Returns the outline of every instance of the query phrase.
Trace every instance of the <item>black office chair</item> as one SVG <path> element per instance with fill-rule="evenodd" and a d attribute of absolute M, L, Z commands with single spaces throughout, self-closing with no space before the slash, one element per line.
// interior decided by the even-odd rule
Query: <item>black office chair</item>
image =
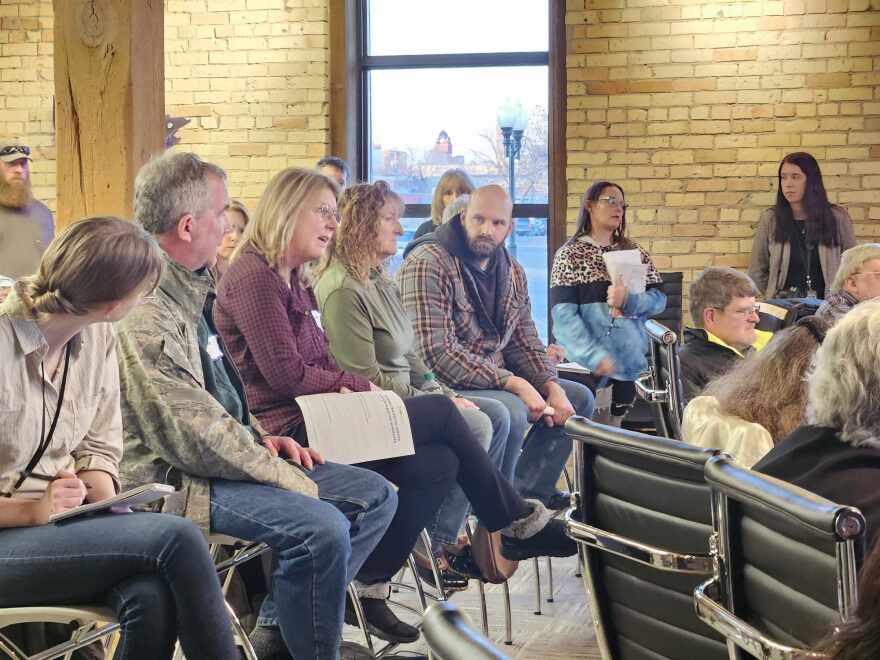
<path fill-rule="evenodd" d="M 447 600 L 431 604 L 424 616 L 422 630 L 431 651 L 441 660 L 507 660 L 507 656 L 500 651 L 485 637 L 471 627 L 455 605 Z"/>
<path fill-rule="evenodd" d="M 683 412 L 683 389 L 681 379 L 681 371 L 678 352 L 678 337 L 673 331 L 654 320 L 648 320 L 645 325 L 650 342 L 650 349 L 648 359 L 648 371 L 635 381 L 636 392 L 640 398 L 650 404 L 654 414 L 656 434 L 667 438 L 681 439 L 681 424 Z"/>
<path fill-rule="evenodd" d="M 705 478 L 712 493 L 714 540 L 717 571 L 715 577 L 695 589 L 694 598 L 698 616 L 728 639 L 731 658 L 745 657 L 742 650 L 759 659 L 790 660 L 814 656 L 807 651 L 832 630 L 832 626 L 855 611 L 857 600 L 856 573 L 862 557 L 865 521 L 858 509 L 836 504 L 793 485 L 739 466 L 724 454 L 708 460 L 705 467 Z"/>
<path fill-rule="evenodd" d="M 566 514 L 569 535 L 578 543 L 585 565 L 583 576 L 601 657 L 605 660 L 727 660 L 727 650 L 723 637 L 701 622 L 693 611 L 693 589 L 714 574 L 708 541 L 712 532 L 709 490 L 703 478 L 703 466 L 716 450 L 696 448 L 679 442 L 597 424 L 581 417 L 573 417 L 566 423 L 566 431 L 574 439 L 576 480 L 575 508 Z"/>
<path fill-rule="evenodd" d="M 662 289 L 667 297 L 666 309 L 652 318 L 674 332 L 677 337 L 681 337 L 682 326 L 683 272 L 679 271 L 661 273 L 662 283 Z"/>

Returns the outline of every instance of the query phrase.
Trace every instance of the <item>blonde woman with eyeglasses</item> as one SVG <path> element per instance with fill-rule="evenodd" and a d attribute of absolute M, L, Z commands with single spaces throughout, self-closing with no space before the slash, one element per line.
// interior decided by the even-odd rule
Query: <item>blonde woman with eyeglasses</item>
<path fill-rule="evenodd" d="M 618 426 L 635 400 L 634 380 L 647 369 L 646 353 L 649 346 L 644 324 L 646 319 L 663 311 L 666 305 L 666 297 L 662 290 L 662 279 L 645 250 L 626 237 L 626 204 L 623 189 L 610 181 L 598 181 L 586 191 L 583 199 L 576 232 L 560 249 L 555 256 L 550 279 L 550 300 L 553 325 L 552 330 L 558 344 L 564 347 L 568 359 L 579 363 L 591 371 L 597 387 L 612 385 L 611 422 Z M 612 282 L 602 255 L 616 250 L 640 250 L 642 263 L 647 266 L 646 290 L 642 293 L 630 292 L 621 282 Z"/>
<path fill-rule="evenodd" d="M 860 302 L 880 297 L 880 243 L 868 243 L 850 248 L 842 253 L 840 264 L 826 299 L 815 314 L 831 325 L 835 323 Z"/>

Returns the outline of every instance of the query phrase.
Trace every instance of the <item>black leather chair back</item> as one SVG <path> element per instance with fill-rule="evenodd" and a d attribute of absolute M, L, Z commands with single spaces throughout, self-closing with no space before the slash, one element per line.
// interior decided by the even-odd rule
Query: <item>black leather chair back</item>
<path fill-rule="evenodd" d="M 756 657 L 800 657 L 800 650 L 812 648 L 846 614 L 854 610 L 856 602 L 856 573 L 865 526 L 864 518 L 857 509 L 836 504 L 793 485 L 739 466 L 724 454 L 710 459 L 705 466 L 705 478 L 712 491 L 714 526 L 717 540 L 718 576 L 714 584 L 703 585 L 696 595 L 698 611 L 705 620 L 713 620 L 718 630 L 741 641 L 737 644 Z"/>
<path fill-rule="evenodd" d="M 436 657 L 442 660 L 507 660 L 507 656 L 493 646 L 491 642 L 471 627 L 454 604 L 448 601 L 440 601 L 431 605 L 424 615 L 422 629 L 430 649 Z"/>
<path fill-rule="evenodd" d="M 662 272 L 662 289 L 667 297 L 667 304 L 665 310 L 652 318 L 665 326 L 674 332 L 677 337 L 681 337 L 682 327 L 682 307 L 683 285 L 683 274 L 680 270 L 673 272 Z"/>
<path fill-rule="evenodd" d="M 566 515 L 570 533 L 585 554 L 584 578 L 602 657 L 626 660 L 724 660 L 728 656 L 723 638 L 697 619 L 693 607 L 693 589 L 714 573 L 709 553 L 711 522 L 709 491 L 703 479 L 703 465 L 716 451 L 696 448 L 679 442 L 601 425 L 576 416 L 566 424 L 566 431 L 574 440 L 578 506 Z"/>
<path fill-rule="evenodd" d="M 683 409 L 681 371 L 678 353 L 678 336 L 671 330 L 654 320 L 648 320 L 646 324 L 646 330 L 651 343 L 648 359 L 648 372 L 636 380 L 636 390 L 640 398 L 651 405 L 657 435 L 674 439 L 681 439 L 681 424 Z"/>

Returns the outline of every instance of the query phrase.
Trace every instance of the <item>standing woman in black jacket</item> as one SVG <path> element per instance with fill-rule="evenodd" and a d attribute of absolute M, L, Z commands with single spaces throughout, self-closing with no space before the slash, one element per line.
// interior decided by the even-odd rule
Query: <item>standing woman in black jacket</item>
<path fill-rule="evenodd" d="M 846 210 L 829 202 L 823 183 L 820 168 L 815 158 L 807 152 L 797 152 L 786 155 L 779 166 L 776 204 L 762 213 L 754 239 L 749 272 L 765 299 L 777 297 L 813 297 L 824 298 L 825 288 L 833 280 L 839 266 L 841 252 L 856 244 L 851 220 Z"/>

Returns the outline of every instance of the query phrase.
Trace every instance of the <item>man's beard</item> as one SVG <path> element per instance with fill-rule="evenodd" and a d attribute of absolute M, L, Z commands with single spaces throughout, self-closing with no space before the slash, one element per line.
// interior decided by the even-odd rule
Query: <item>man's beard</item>
<path fill-rule="evenodd" d="M 7 181 L 0 174 L 0 206 L 20 209 L 29 205 L 33 200 L 33 196 L 31 186 L 30 179 Z"/>
<path fill-rule="evenodd" d="M 474 257 L 480 259 L 491 258 L 498 250 L 502 244 L 496 244 L 490 239 L 480 238 L 476 239 L 472 239 L 468 237 L 467 242 L 468 248 Z"/>

